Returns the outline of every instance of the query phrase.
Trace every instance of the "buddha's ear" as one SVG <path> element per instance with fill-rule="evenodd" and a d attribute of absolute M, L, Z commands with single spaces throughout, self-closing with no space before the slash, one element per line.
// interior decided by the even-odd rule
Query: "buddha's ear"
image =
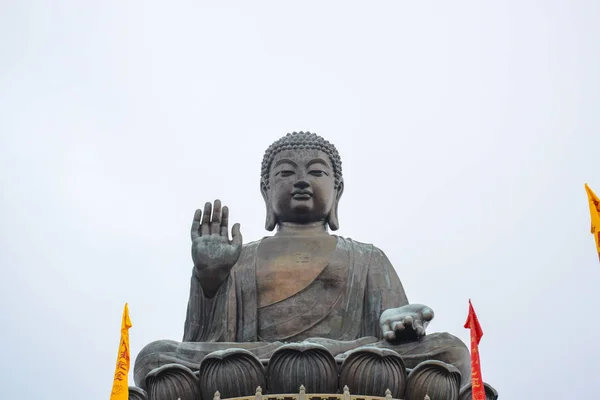
<path fill-rule="evenodd" d="M 275 214 L 270 202 L 269 197 L 268 189 L 265 183 L 261 180 L 260 188 L 263 198 L 265 202 L 266 210 L 266 214 L 265 229 L 269 231 L 273 231 L 275 229 L 277 222 Z"/>
<path fill-rule="evenodd" d="M 339 230 L 339 226 L 338 209 L 339 201 L 343 193 L 344 187 L 344 183 L 341 179 L 336 192 L 336 197 L 331 211 L 328 218 L 328 222 L 329 228 L 333 231 Z"/>

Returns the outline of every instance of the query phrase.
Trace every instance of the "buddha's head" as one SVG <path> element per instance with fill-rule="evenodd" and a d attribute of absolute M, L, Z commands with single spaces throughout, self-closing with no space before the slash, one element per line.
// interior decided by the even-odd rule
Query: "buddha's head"
<path fill-rule="evenodd" d="M 334 145 L 314 133 L 306 132 L 294 132 L 283 137 L 273 143 L 266 151 L 262 162 L 261 181 L 261 192 L 265 201 L 267 211 L 266 224 L 266 229 L 272 231 L 278 224 L 287 222 L 304 224 L 320 222 L 327 223 L 332 231 L 340 228 L 337 213 L 339 200 L 343 192 L 343 184 L 341 162 L 339 154 Z"/>

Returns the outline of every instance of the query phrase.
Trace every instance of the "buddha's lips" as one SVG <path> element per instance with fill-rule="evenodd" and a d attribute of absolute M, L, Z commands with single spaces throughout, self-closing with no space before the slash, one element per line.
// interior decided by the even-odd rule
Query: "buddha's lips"
<path fill-rule="evenodd" d="M 292 196 L 294 199 L 298 199 L 302 200 L 311 198 L 313 195 L 314 194 L 310 191 L 304 190 L 295 190 L 292 192 Z"/>

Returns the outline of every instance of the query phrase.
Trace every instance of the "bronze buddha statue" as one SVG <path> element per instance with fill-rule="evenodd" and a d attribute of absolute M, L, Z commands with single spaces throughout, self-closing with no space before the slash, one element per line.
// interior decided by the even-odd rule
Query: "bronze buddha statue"
<path fill-rule="evenodd" d="M 218 370 L 236 375 L 235 355 L 249 363 L 239 370 L 257 369 L 250 379 L 268 386 L 277 370 L 261 372 L 262 366 L 268 366 L 286 348 L 296 351 L 315 351 L 325 357 L 320 365 L 339 365 L 361 356 L 387 358 L 383 365 L 398 365 L 415 371 L 420 364 L 435 370 L 443 369 L 442 376 L 458 389 L 470 383 L 470 356 L 467 347 L 457 338 L 446 333 L 426 334 L 426 327 L 434 316 L 433 310 L 425 305 L 409 303 L 401 282 L 386 255 L 377 247 L 330 234 L 339 228 L 338 207 L 344 188 L 340 155 L 333 145 L 314 133 L 294 132 L 279 139 L 267 149 L 262 164 L 260 188 L 266 207 L 266 229 L 276 234 L 244 245 L 239 224 L 233 225 L 231 240 L 229 236 L 229 210 L 218 200 L 195 212 L 191 230 L 193 267 L 183 342 L 161 340 L 147 345 L 137 356 L 134 371 L 136 385 L 145 389 L 163 371 L 170 368 L 185 368 L 193 373 L 193 379 L 203 379 L 203 374 L 210 374 L 209 360 L 230 360 Z M 362 374 L 369 381 L 388 372 L 366 371 L 356 366 L 341 372 L 339 385 L 352 384 L 341 380 L 361 379 Z M 410 397 L 406 384 L 399 381 L 396 395 Z M 242 393 L 246 389 L 232 390 L 232 395 L 250 395 Z M 209 387 L 205 393 L 213 393 L 215 388 Z"/>

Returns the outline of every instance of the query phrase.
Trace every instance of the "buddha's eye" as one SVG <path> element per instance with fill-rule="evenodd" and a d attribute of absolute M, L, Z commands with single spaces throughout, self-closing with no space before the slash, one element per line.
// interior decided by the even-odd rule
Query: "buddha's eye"
<path fill-rule="evenodd" d="M 313 176 L 321 177 L 322 176 L 327 175 L 327 173 L 321 170 L 312 170 L 308 172 L 310 173 L 309 174 Z"/>
<path fill-rule="evenodd" d="M 275 175 L 278 175 L 282 177 L 288 177 L 294 174 L 294 171 L 288 170 L 281 170 Z"/>

